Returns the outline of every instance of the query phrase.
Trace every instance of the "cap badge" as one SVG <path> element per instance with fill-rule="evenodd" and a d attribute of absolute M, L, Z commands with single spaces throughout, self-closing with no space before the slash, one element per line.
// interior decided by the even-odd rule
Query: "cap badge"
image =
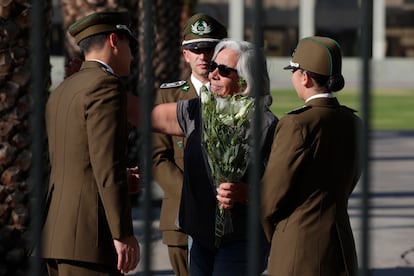
<path fill-rule="evenodd" d="M 299 63 L 296 63 L 291 60 L 290 62 L 290 66 L 297 68 L 299 68 L 300 67 Z"/>
<path fill-rule="evenodd" d="M 202 36 L 203 35 L 208 34 L 212 31 L 211 26 L 212 25 L 208 25 L 207 22 L 201 19 L 191 25 L 191 32 L 194 34 Z"/>
<path fill-rule="evenodd" d="M 120 30 L 123 30 L 127 32 L 131 35 L 132 35 L 132 34 L 129 28 L 125 25 L 121 24 L 117 24 L 115 27 Z"/>

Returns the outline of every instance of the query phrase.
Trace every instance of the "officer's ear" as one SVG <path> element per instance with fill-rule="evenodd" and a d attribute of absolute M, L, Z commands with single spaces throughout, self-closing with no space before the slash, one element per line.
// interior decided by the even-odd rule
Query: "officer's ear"
<path fill-rule="evenodd" d="M 301 71 L 302 74 L 301 79 L 302 77 L 302 82 L 303 86 L 307 87 L 308 88 L 312 86 L 313 84 L 314 86 L 313 80 L 309 74 L 305 71 Z"/>
<path fill-rule="evenodd" d="M 108 36 L 108 41 L 111 48 L 116 48 L 117 46 L 118 41 L 118 37 L 116 33 L 110 33 Z"/>
<path fill-rule="evenodd" d="M 190 51 L 184 48 L 183 47 L 182 52 L 183 56 L 185 61 L 188 63 L 190 62 L 190 60 L 188 56 Z"/>

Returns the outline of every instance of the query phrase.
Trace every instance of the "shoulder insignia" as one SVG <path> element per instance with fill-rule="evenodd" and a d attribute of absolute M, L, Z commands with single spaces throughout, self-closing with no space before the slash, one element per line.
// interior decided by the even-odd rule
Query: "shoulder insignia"
<path fill-rule="evenodd" d="M 285 114 L 298 114 L 303 112 L 311 108 L 311 106 L 303 106 L 301 107 L 300 107 L 291 111 L 290 111 Z"/>
<path fill-rule="evenodd" d="M 341 106 L 341 107 L 353 113 L 357 113 L 357 111 L 349 107 L 342 105 Z"/>
<path fill-rule="evenodd" d="M 160 86 L 161 90 L 162 89 L 174 88 L 179 87 L 186 83 L 186 81 L 182 80 L 179 81 L 167 83 L 162 83 Z"/>
<path fill-rule="evenodd" d="M 111 75 L 115 75 L 112 70 L 107 67 L 103 66 L 101 67 L 103 71 L 110 74 Z"/>

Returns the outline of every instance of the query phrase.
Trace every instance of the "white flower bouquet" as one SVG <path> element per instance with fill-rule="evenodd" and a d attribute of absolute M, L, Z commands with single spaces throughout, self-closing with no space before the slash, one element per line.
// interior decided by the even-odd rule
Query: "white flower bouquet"
<path fill-rule="evenodd" d="M 215 96 L 206 89 L 201 92 L 201 108 L 203 127 L 203 131 L 202 140 L 215 186 L 217 187 L 221 182 L 236 182 L 240 181 L 246 171 L 248 163 L 250 147 L 250 133 L 249 129 L 254 108 L 254 99 L 246 96 L 236 95 L 225 97 L 221 97 Z M 217 204 L 215 232 L 216 240 L 216 247 L 220 244 L 221 237 L 225 234 L 233 232 L 233 228 L 230 211 L 222 208 Z"/>

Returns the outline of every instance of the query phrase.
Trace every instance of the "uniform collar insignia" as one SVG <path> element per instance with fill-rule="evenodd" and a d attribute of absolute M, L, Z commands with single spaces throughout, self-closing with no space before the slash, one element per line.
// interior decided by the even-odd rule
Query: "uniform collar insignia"
<path fill-rule="evenodd" d="M 195 22 L 195 23 L 191 25 L 191 32 L 194 34 L 201 36 L 207 34 L 209 34 L 212 30 L 211 25 L 208 25 L 207 22 L 201 19 Z"/>
<path fill-rule="evenodd" d="M 190 86 L 187 84 L 185 84 L 181 89 L 182 91 L 187 92 L 189 91 Z"/>

